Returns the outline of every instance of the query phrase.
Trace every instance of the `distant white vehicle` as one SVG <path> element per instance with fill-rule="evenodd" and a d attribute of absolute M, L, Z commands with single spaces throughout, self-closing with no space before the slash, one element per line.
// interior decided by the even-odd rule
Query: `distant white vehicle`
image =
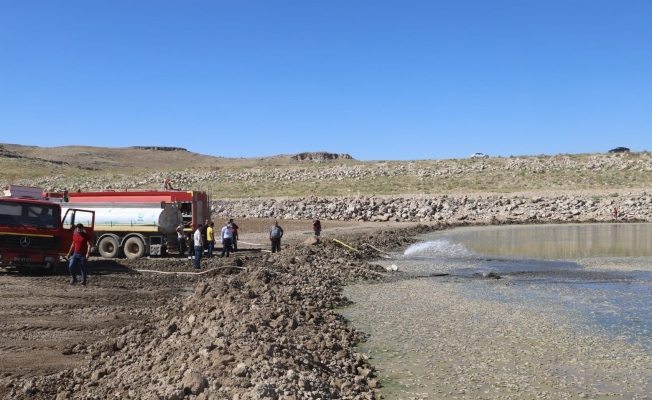
<path fill-rule="evenodd" d="M 481 153 L 475 153 L 471 155 L 471 158 L 488 158 L 489 156 L 485 154 Z"/>

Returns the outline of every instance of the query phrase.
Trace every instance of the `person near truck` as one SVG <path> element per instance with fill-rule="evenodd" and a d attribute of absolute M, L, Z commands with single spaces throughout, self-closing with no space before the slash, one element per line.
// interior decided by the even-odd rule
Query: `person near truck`
<path fill-rule="evenodd" d="M 239 227 L 238 226 L 233 220 L 234 219 L 229 219 L 229 224 L 231 225 L 232 235 L 232 251 L 235 252 L 237 251 L 238 231 Z"/>
<path fill-rule="evenodd" d="M 223 256 L 229 257 L 230 252 L 231 248 L 233 235 L 232 228 L 228 221 L 227 221 L 224 227 L 222 228 L 221 233 L 222 248 L 221 257 L 225 257 Z"/>
<path fill-rule="evenodd" d="M 203 251 L 204 249 L 207 253 L 208 251 L 208 245 L 207 234 L 207 230 L 209 226 L 209 222 L 211 222 L 207 219 L 206 219 L 204 224 L 202 227 L 201 233 L 203 241 Z"/>
<path fill-rule="evenodd" d="M 186 248 L 186 244 L 184 232 L 184 227 L 185 229 L 183 222 L 180 222 L 176 229 L 178 241 L 179 243 L 179 255 L 183 257 L 185 253 Z"/>
<path fill-rule="evenodd" d="M 50 211 L 47 207 L 43 207 L 41 210 L 40 216 L 39 217 L 42 224 L 47 227 L 57 228 L 58 227 L 58 223 L 55 219 L 49 212 Z"/>
<path fill-rule="evenodd" d="M 269 230 L 271 245 L 271 253 L 280 252 L 281 248 L 281 239 L 284 233 L 282 227 L 278 225 L 278 221 L 276 219 L 272 225 Z"/>
<path fill-rule="evenodd" d="M 71 247 L 68 253 L 69 263 L 69 270 L 71 278 L 70 284 L 73 285 L 78 282 L 76 277 L 75 266 L 79 261 L 81 273 L 82 285 L 85 286 L 87 282 L 86 262 L 90 256 L 91 244 L 91 240 L 84 229 L 83 224 L 78 223 L 73 234 Z"/>
<path fill-rule="evenodd" d="M 203 251 L 202 225 L 203 224 L 198 224 L 194 233 L 194 250 L 195 254 L 194 265 L 194 269 L 200 269 L 200 262 Z"/>
<path fill-rule="evenodd" d="M 213 256 L 214 244 L 215 244 L 214 237 L 214 223 L 210 222 L 206 232 L 207 232 L 206 236 L 208 245 L 208 253 L 207 257 L 211 258 Z"/>

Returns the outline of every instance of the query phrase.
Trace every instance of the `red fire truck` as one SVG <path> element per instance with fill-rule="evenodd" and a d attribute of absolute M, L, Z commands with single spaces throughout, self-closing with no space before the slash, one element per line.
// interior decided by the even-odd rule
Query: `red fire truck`
<path fill-rule="evenodd" d="M 95 232 L 95 239 L 100 255 L 111 258 L 123 256 L 130 258 L 139 258 L 147 255 L 154 256 L 164 255 L 167 250 L 178 248 L 176 229 L 180 222 L 184 223 L 186 231 L 191 231 L 190 223 L 198 224 L 211 219 L 211 212 L 208 193 L 201 191 L 155 190 L 134 191 L 108 191 L 45 193 L 42 195 L 54 202 L 59 202 L 63 209 L 77 206 L 83 208 L 96 211 L 98 214 Z"/>
<path fill-rule="evenodd" d="M 42 196 L 43 191 L 39 188 L 7 186 L 0 195 L 0 267 L 23 267 L 48 269 L 54 272 L 60 260 L 60 255 L 68 253 L 71 245 L 74 225 L 78 223 L 83 223 L 88 234 L 92 237 L 94 225 L 94 212 L 75 208 L 68 209 L 62 218 L 60 205 L 46 200 Z"/>

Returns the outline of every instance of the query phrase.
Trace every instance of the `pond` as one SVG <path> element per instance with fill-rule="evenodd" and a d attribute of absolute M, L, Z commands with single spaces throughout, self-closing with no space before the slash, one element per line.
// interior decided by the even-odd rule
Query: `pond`
<path fill-rule="evenodd" d="M 572 396 L 599 398 L 614 395 L 635 399 L 649 389 L 652 363 L 648 355 L 652 347 L 652 224 L 612 224 L 467 227 L 422 235 L 419 242 L 379 264 L 394 265 L 400 270 L 382 284 L 349 286 L 344 292 L 355 304 L 342 312 L 353 324 L 369 334 L 369 340 L 360 349 L 372 356 L 387 398 L 494 398 L 515 396 L 536 398 Z M 627 383 L 612 373 L 615 368 L 638 378 L 635 382 Z M 506 348 L 487 351 L 499 342 Z"/>

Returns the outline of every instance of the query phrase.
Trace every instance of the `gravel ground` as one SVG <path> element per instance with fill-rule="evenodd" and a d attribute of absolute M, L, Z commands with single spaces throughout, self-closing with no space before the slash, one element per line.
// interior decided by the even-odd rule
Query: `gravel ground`
<path fill-rule="evenodd" d="M 334 309 L 348 302 L 340 293 L 345 282 L 382 280 L 384 269 L 364 262 L 381 256 L 378 252 L 364 248 L 362 240 L 370 240 L 377 246 L 402 246 L 413 241 L 412 237 L 431 228 L 421 226 L 400 231 L 383 231 L 375 235 L 342 234 L 341 238 L 362 250 L 354 251 L 326 239 L 308 244 L 290 245 L 277 255 L 249 248 L 228 259 L 214 258 L 202 261 L 202 275 L 192 272 L 190 259 L 180 257 L 132 260 L 91 259 L 88 287 L 70 286 L 64 271 L 54 276 L 34 276 L 18 273 L 0 272 L 1 295 L 4 301 L 0 307 L 0 397 L 10 399 L 115 399 L 283 399 L 287 400 L 332 398 L 353 399 L 380 399 L 374 368 L 354 347 L 364 339 L 364 334 L 349 325 Z M 253 225 L 244 223 L 245 232 L 253 234 Z"/>

